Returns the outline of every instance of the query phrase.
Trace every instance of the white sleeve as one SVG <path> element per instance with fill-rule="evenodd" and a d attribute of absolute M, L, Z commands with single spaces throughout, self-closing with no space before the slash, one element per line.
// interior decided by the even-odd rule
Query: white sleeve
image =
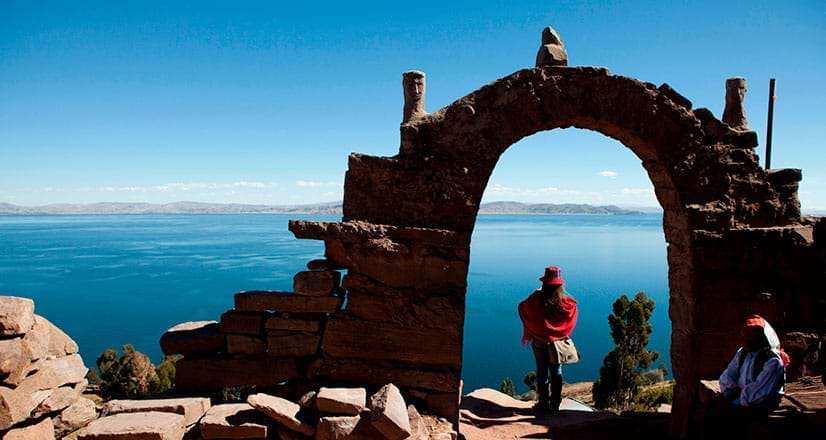
<path fill-rule="evenodd" d="M 740 363 L 739 360 L 742 349 L 741 347 L 735 354 L 733 358 L 719 378 L 720 387 L 722 392 L 732 389 L 738 388 L 739 370 Z"/>
<path fill-rule="evenodd" d="M 778 391 L 778 384 L 784 374 L 784 370 L 781 360 L 775 356 L 773 356 L 765 362 L 762 370 L 754 382 L 748 384 L 741 392 L 740 401 L 742 406 L 749 406 L 759 404 L 772 394 Z"/>

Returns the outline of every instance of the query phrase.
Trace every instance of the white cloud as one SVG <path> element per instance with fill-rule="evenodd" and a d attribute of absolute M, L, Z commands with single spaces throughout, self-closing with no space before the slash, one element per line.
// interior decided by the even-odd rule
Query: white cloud
<path fill-rule="evenodd" d="M 297 180 L 294 185 L 304 188 L 313 188 L 330 187 L 334 187 L 341 186 L 339 183 L 330 181 L 326 182 L 316 181 Z"/>
<path fill-rule="evenodd" d="M 568 189 L 563 189 L 556 187 L 545 187 L 524 189 L 509 187 L 496 183 L 494 183 L 487 188 L 484 195 L 484 199 L 493 198 L 497 200 L 509 200 L 526 201 L 548 203 L 603 203 L 603 193 L 592 191 L 583 191 Z"/>
<path fill-rule="evenodd" d="M 107 186 L 100 188 L 102 191 L 113 192 L 137 192 L 141 193 L 158 192 L 169 192 L 214 189 L 255 189 L 272 188 L 278 185 L 274 182 L 262 182 L 238 181 L 227 183 L 204 183 L 200 182 L 188 183 L 183 183 L 179 182 L 148 186 L 127 186 L 121 187 Z"/>
<path fill-rule="evenodd" d="M 597 175 L 604 177 L 613 178 L 617 177 L 618 173 L 614 171 L 608 170 L 603 170 L 605 171 L 598 172 Z"/>
<path fill-rule="evenodd" d="M 622 188 L 621 193 L 627 195 L 654 195 L 654 190 L 651 188 Z"/>

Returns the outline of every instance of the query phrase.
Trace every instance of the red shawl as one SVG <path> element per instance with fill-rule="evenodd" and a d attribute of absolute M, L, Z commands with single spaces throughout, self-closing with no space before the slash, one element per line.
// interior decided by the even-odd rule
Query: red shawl
<path fill-rule="evenodd" d="M 558 305 L 554 307 L 546 307 L 542 297 L 541 291 L 537 290 L 519 304 L 518 311 L 523 324 L 522 344 L 526 344 L 533 339 L 542 342 L 551 342 L 569 337 L 575 327 L 578 315 L 577 302 L 569 296 L 561 296 Z"/>

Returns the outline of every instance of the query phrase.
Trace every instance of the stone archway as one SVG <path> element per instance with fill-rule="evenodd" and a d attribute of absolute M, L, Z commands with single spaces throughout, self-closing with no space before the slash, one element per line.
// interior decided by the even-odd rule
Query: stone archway
<path fill-rule="evenodd" d="M 415 113 L 402 125 L 400 154 L 389 158 L 351 154 L 345 184 L 343 223 L 292 222 L 290 227 L 297 237 L 324 240 L 327 258 L 349 269 L 344 285 L 348 293 L 348 308 L 328 321 L 322 343 L 322 357 L 316 365 L 318 375 L 332 380 L 374 383 L 392 381 L 425 396 L 429 406 L 454 421 L 458 415 L 465 292 L 471 235 L 484 189 L 501 154 L 520 139 L 540 131 L 571 127 L 593 130 L 620 141 L 640 158 L 664 210 L 664 231 L 668 246 L 672 367 L 677 383 L 673 422 L 675 433 L 685 433 L 696 381 L 718 374 L 738 342 L 713 336 L 730 334 L 740 322 L 743 307 L 774 317 L 778 315 L 777 301 L 768 303 L 758 296 L 763 287 L 744 281 L 770 262 L 738 262 L 723 268 L 733 239 L 741 244 L 738 249 L 770 253 L 785 247 L 794 251 L 810 245 L 801 221 L 796 193 L 799 170 L 766 171 L 758 165 L 756 154 L 757 138 L 755 132 L 731 129 L 705 109 L 693 109 L 690 102 L 666 85 L 659 86 L 608 73 L 607 69 L 586 67 L 541 67 L 519 71 L 496 81 L 431 114 Z M 761 248 L 766 231 L 776 231 L 779 240 Z"/>
<path fill-rule="evenodd" d="M 176 388 L 203 390 L 242 385 L 299 387 L 316 384 L 398 385 L 409 398 L 458 424 L 466 286 L 472 233 L 484 189 L 503 151 L 524 137 L 542 131 L 571 127 L 596 131 L 619 141 L 640 158 L 664 211 L 663 226 L 668 248 L 669 282 L 669 315 L 672 323 L 671 364 L 677 382 L 672 417 L 672 432 L 685 437 L 698 379 L 716 378 L 740 343 L 735 336 L 746 313 L 760 313 L 771 321 L 780 334 L 825 334 L 819 294 L 826 279 L 826 220 L 801 216 L 797 193 L 800 169 L 765 170 L 756 163 L 757 135 L 745 127 L 742 112 L 727 113 L 736 130 L 716 119 L 708 109 L 698 109 L 666 84 L 658 86 L 609 73 L 605 68 L 544 66 L 516 72 L 493 82 L 430 115 L 424 112 L 424 73 L 408 72 L 404 77 L 406 101 L 399 154 L 391 158 L 351 154 L 345 182 L 343 222 L 290 221 L 290 229 L 297 238 L 324 240 L 326 259 L 318 272 L 301 272 L 297 276 L 321 280 L 327 296 L 268 291 L 242 292 L 235 295 L 235 308 L 221 316 L 221 324 L 189 323 L 171 330 L 160 340 L 165 353 L 181 353 L 187 356 L 176 364 Z M 547 29 L 537 61 L 565 65 L 559 36 Z M 338 289 L 341 268 L 349 270 Z M 726 98 L 736 102 L 737 90 Z"/>

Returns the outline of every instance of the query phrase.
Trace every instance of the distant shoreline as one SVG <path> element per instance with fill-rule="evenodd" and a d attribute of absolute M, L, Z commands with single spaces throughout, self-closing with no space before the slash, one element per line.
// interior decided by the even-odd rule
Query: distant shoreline
<path fill-rule="evenodd" d="M 110 202 L 85 204 L 53 204 L 41 206 L 22 206 L 6 203 L 0 203 L 0 215 L 186 215 L 209 214 L 284 214 L 307 215 L 342 215 L 342 202 L 335 202 L 301 205 L 259 205 L 188 202 L 179 202 L 164 204 Z M 483 203 L 480 207 L 479 215 L 633 215 L 662 213 L 656 208 L 627 209 L 612 205 L 599 206 L 584 204 L 534 204 L 508 201 Z"/>

